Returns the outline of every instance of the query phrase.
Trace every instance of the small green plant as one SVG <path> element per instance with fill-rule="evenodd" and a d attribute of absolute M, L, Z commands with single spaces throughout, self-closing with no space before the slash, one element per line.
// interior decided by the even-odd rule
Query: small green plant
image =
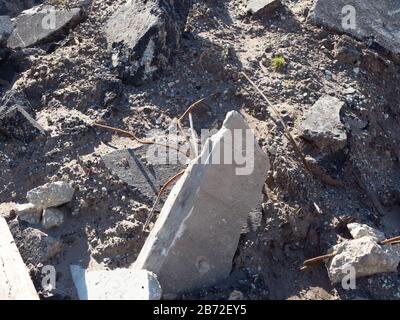
<path fill-rule="evenodd" d="M 286 62 L 284 56 L 280 54 L 279 54 L 275 56 L 271 59 L 271 64 L 273 68 L 278 69 L 279 69 L 285 66 Z"/>

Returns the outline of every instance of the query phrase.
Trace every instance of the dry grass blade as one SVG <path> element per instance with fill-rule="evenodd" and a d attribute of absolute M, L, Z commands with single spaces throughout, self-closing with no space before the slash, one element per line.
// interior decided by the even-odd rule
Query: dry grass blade
<path fill-rule="evenodd" d="M 392 244 L 400 241 L 400 236 L 398 236 L 384 240 L 378 244 L 381 244 L 379 245 Z"/>
<path fill-rule="evenodd" d="M 303 271 L 309 268 L 309 267 L 325 261 L 327 259 L 332 258 L 337 254 L 336 252 L 332 252 L 332 253 L 316 257 L 309 259 L 303 262 L 303 267 L 299 270 Z"/>
<path fill-rule="evenodd" d="M 263 92 L 250 78 L 246 73 L 242 71 L 241 73 L 246 79 L 256 90 L 267 103 L 274 113 L 277 119 L 273 119 L 275 123 L 279 122 L 282 126 L 284 130 L 284 134 L 286 137 L 291 143 L 295 151 L 300 158 L 302 162 L 306 169 L 310 172 L 312 172 L 312 171 L 303 153 L 300 149 L 295 140 L 288 129 L 284 121 L 279 112 L 266 96 Z"/>
<path fill-rule="evenodd" d="M 157 196 L 156 200 L 148 217 L 143 227 L 143 231 L 146 230 L 152 219 L 154 215 L 155 211 L 156 208 L 165 190 L 173 183 L 185 173 L 185 170 L 183 170 L 181 171 L 166 182 L 160 190 L 159 194 Z"/>

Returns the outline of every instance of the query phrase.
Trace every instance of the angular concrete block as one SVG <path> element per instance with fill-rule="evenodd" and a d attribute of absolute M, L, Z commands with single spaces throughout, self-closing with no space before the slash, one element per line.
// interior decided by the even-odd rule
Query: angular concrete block
<path fill-rule="evenodd" d="M 80 300 L 161 300 L 161 288 L 155 275 L 145 270 L 120 269 L 112 270 L 88 271 L 76 265 L 70 267 L 73 280 Z"/>
<path fill-rule="evenodd" d="M 70 184 L 63 181 L 57 181 L 59 182 L 48 183 L 44 185 L 37 188 L 31 190 L 27 193 L 27 197 L 28 201 L 36 206 L 36 207 L 45 209 L 51 207 L 57 207 L 69 202 L 72 200 L 75 190 Z"/>
<path fill-rule="evenodd" d="M 24 263 L 5 220 L 0 217 L 0 300 L 39 300 L 38 295 Z"/>
<path fill-rule="evenodd" d="M 74 27 L 82 21 L 83 17 L 82 9 L 78 8 L 59 10 L 48 8 L 42 11 L 32 10 L 27 10 L 16 17 L 14 22 L 15 28 L 9 38 L 7 44 L 10 49 L 25 48 L 52 41 L 60 38 L 67 33 L 69 29 Z"/>
<path fill-rule="evenodd" d="M 135 264 L 135 268 L 149 270 L 156 274 L 165 294 L 175 294 L 212 285 L 228 276 L 231 270 L 233 257 L 237 248 L 241 231 L 252 208 L 256 207 L 262 199 L 262 190 L 270 164 L 268 158 L 258 145 L 251 130 L 240 114 L 236 112 L 229 112 L 221 130 L 211 137 L 203 148 L 202 154 L 190 163 L 185 173 L 172 190 L 153 229 L 150 234 Z M 246 170 L 235 159 L 245 153 L 251 170 Z M 245 143 L 244 137 L 247 132 L 250 143 Z M 231 136 L 234 131 L 237 136 Z"/>
<path fill-rule="evenodd" d="M 38 208 L 34 205 L 30 203 L 26 203 L 28 204 L 17 204 L 16 207 L 16 212 L 19 217 L 22 221 L 28 222 L 30 224 L 39 224 L 41 219 L 42 213 L 42 209 Z"/>
<path fill-rule="evenodd" d="M 327 263 L 327 267 L 330 280 L 333 284 L 341 282 L 345 277 L 349 275 L 349 269 L 354 268 L 356 278 L 382 273 L 396 272 L 400 262 L 400 255 L 395 246 L 389 245 L 379 245 L 376 241 L 376 239 L 368 236 L 366 236 L 352 240 L 345 240 L 331 249 L 338 253 Z"/>

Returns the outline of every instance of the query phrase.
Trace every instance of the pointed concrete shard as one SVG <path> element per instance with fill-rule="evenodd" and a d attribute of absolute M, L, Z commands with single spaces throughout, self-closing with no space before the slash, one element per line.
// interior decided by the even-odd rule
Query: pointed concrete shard
<path fill-rule="evenodd" d="M 201 156 L 191 162 L 185 173 L 172 190 L 162 210 L 159 218 L 149 236 L 135 264 L 135 268 L 149 270 L 156 274 L 165 294 L 177 294 L 199 288 L 210 286 L 226 278 L 231 271 L 233 258 L 238 245 L 240 234 L 250 211 L 257 206 L 262 199 L 262 190 L 270 164 L 267 156 L 258 145 L 251 130 L 240 114 L 234 111 L 228 114 L 221 130 L 209 139 L 203 149 Z"/>
<path fill-rule="evenodd" d="M 0 300 L 39 300 L 38 295 L 24 263 L 13 238 L 5 219 L 0 217 Z"/>
<path fill-rule="evenodd" d="M 161 288 L 156 276 L 152 273 L 145 270 L 119 269 L 113 270 L 89 271 L 84 269 L 79 266 L 74 265 L 70 267 L 73 280 L 80 300 L 161 300 Z"/>

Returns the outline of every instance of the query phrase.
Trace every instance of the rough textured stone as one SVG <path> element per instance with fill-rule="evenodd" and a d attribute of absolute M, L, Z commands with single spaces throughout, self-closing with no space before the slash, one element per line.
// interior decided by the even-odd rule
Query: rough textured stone
<path fill-rule="evenodd" d="M 180 46 L 181 35 L 183 31 L 190 6 L 190 0 L 171 1 L 161 0 L 131 0 L 121 7 L 109 20 L 105 28 L 105 32 L 109 48 L 112 54 L 112 65 L 117 71 L 124 82 L 135 85 L 139 85 L 149 79 L 152 79 L 168 66 L 172 60 L 173 56 Z"/>
<path fill-rule="evenodd" d="M 21 226 L 17 220 L 13 220 L 9 223 L 11 232 L 16 240 L 19 248 L 22 248 L 21 253 L 23 259 L 27 265 L 32 264 L 30 265 L 36 266 L 40 263 L 44 264 L 48 262 L 48 260 L 54 257 L 63 250 L 63 244 L 59 239 L 52 237 L 41 231 L 35 228 L 29 227 L 25 228 L 21 228 Z"/>
<path fill-rule="evenodd" d="M 28 201 L 34 205 L 39 208 L 45 208 L 56 207 L 69 202 L 72 200 L 74 193 L 74 188 L 68 183 L 61 181 L 49 183 L 39 187 L 32 190 L 27 193 L 27 197 Z"/>
<path fill-rule="evenodd" d="M 178 172 L 183 169 L 183 165 L 177 164 L 154 164 L 147 162 L 146 158 L 148 149 L 148 146 L 143 146 L 136 149 L 127 149 L 114 151 L 101 157 L 107 167 L 123 181 L 133 188 L 146 201 L 150 203 L 154 202 L 162 185 Z"/>
<path fill-rule="evenodd" d="M 42 211 L 42 209 L 38 208 L 29 202 L 28 204 L 17 204 L 16 207 L 16 212 L 19 217 L 22 221 L 28 222 L 30 224 L 39 224 L 41 219 Z"/>
<path fill-rule="evenodd" d="M 222 128 L 218 133 L 211 137 L 203 148 L 201 156 L 190 163 L 185 173 L 172 190 L 153 229 L 150 234 L 135 264 L 135 268 L 150 270 L 156 274 L 165 294 L 175 294 L 212 285 L 228 276 L 232 267 L 232 260 L 237 247 L 241 231 L 252 208 L 256 207 L 262 199 L 262 189 L 269 167 L 269 159 L 255 141 L 253 134 L 239 113 L 229 112 Z M 236 161 L 227 164 L 233 153 L 247 156 L 248 163 L 253 159 L 254 167 L 247 175 Z M 250 144 L 238 142 L 238 136 L 233 138 L 233 148 L 229 141 L 234 129 L 241 134 L 249 133 Z M 222 161 L 216 161 L 218 152 Z"/>
<path fill-rule="evenodd" d="M 5 220 L 0 217 L 0 300 L 39 300 L 39 298 L 35 288 L 20 254 L 15 244 L 13 237 Z"/>
<path fill-rule="evenodd" d="M 305 119 L 301 122 L 302 135 L 305 139 L 313 143 L 322 151 L 330 153 L 336 152 L 344 148 L 347 143 L 347 136 L 340 118 L 340 112 L 345 103 L 336 98 L 331 96 L 323 96 L 317 101 L 305 116 Z"/>
<path fill-rule="evenodd" d="M 47 229 L 52 229 L 50 228 L 58 227 L 62 225 L 64 221 L 64 216 L 63 212 L 59 209 L 55 208 L 48 208 L 43 211 L 43 217 L 42 222 L 43 226 Z"/>
<path fill-rule="evenodd" d="M 400 254 L 393 246 L 389 245 L 380 246 L 373 238 L 366 236 L 358 239 L 350 240 L 346 240 L 339 244 L 334 246 L 332 250 L 338 253 L 328 262 L 327 266 L 330 279 L 332 283 L 340 283 L 344 277 L 349 275 L 349 268 L 354 267 L 356 272 L 356 278 L 367 276 L 380 273 L 396 272 L 400 261 Z"/>
<path fill-rule="evenodd" d="M 400 5 L 398 0 L 387 0 L 383 1 L 367 0 L 316 0 L 310 15 L 312 21 L 317 24 L 340 32 L 344 32 L 362 40 L 372 40 L 390 52 L 396 55 L 400 55 Z M 355 13 L 354 28 L 349 24 L 353 21 L 349 20 L 353 11 Z"/>
<path fill-rule="evenodd" d="M 11 20 L 12 19 L 8 16 L 0 16 L 0 47 L 6 41 L 11 33 L 12 33 L 13 27 Z"/>
<path fill-rule="evenodd" d="M 14 23 L 15 27 L 7 43 L 8 47 L 13 49 L 29 47 L 44 43 L 53 41 L 60 38 L 66 34 L 68 30 L 80 23 L 83 18 L 83 13 L 81 8 L 73 8 L 72 9 L 64 10 L 46 9 L 41 11 L 31 10 L 27 10 L 17 17 L 15 19 Z"/>
<path fill-rule="evenodd" d="M 365 224 L 353 223 L 349 223 L 351 224 L 347 224 L 347 226 L 351 234 L 354 239 L 358 239 L 365 236 L 368 236 L 375 239 L 376 242 L 379 242 L 385 240 L 385 234 L 382 232 L 373 228 L 372 228 Z"/>
<path fill-rule="evenodd" d="M 247 10 L 249 13 L 257 15 L 262 14 L 268 14 L 274 11 L 281 5 L 281 1 L 279 0 L 248 0 L 247 5 Z"/>
<path fill-rule="evenodd" d="M 78 266 L 71 266 L 70 268 L 73 280 L 80 300 L 161 300 L 161 288 L 156 276 L 152 273 L 145 270 L 119 269 L 114 270 L 88 271 Z"/>

